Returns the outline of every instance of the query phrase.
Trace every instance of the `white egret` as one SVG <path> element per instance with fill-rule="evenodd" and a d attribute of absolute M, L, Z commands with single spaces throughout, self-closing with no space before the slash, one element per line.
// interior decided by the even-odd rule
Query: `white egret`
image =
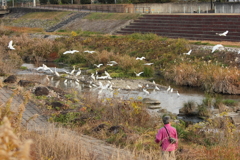
<path fill-rule="evenodd" d="M 13 46 L 13 41 L 11 40 L 8 45 L 8 48 L 12 50 L 16 50 L 15 49 Z"/>
<path fill-rule="evenodd" d="M 105 76 L 111 77 L 109 73 L 107 71 L 103 72 L 107 75 Z"/>
<path fill-rule="evenodd" d="M 110 63 L 114 65 L 119 64 L 115 61 L 111 61 L 108 63 Z"/>
<path fill-rule="evenodd" d="M 99 65 L 95 64 L 93 65 L 96 66 L 98 68 L 99 68 L 104 64 L 97 64 Z"/>
<path fill-rule="evenodd" d="M 149 65 L 149 66 L 155 63 L 146 63 L 143 65 Z"/>
<path fill-rule="evenodd" d="M 142 85 L 138 84 L 138 87 L 140 88 L 144 87 Z"/>
<path fill-rule="evenodd" d="M 108 64 L 106 65 L 112 66 L 115 64 Z"/>
<path fill-rule="evenodd" d="M 79 67 L 78 71 L 75 76 L 78 77 L 81 73 L 81 69 Z"/>
<path fill-rule="evenodd" d="M 151 83 L 156 84 L 154 80 L 153 81 L 153 82 Z"/>
<path fill-rule="evenodd" d="M 219 44 L 215 45 L 212 49 L 212 53 L 217 50 L 223 50 L 224 49 L 223 45 Z"/>
<path fill-rule="evenodd" d="M 91 51 L 87 50 L 83 52 L 87 52 L 91 54 L 95 52 L 96 51 Z"/>
<path fill-rule="evenodd" d="M 186 53 L 182 53 L 185 55 L 190 55 L 192 51 L 193 50 L 188 50 L 190 51 Z"/>
<path fill-rule="evenodd" d="M 147 94 L 148 96 L 149 94 L 149 92 L 145 89 L 143 89 L 143 92 Z"/>
<path fill-rule="evenodd" d="M 159 87 L 155 86 L 155 90 L 159 90 L 158 91 L 160 90 Z"/>
<path fill-rule="evenodd" d="M 170 85 L 167 90 L 168 93 L 171 89 Z"/>
<path fill-rule="evenodd" d="M 80 52 L 77 50 L 68 50 L 70 51 L 66 51 L 62 54 L 68 54 L 68 53 L 72 54 L 76 52 Z"/>
<path fill-rule="evenodd" d="M 59 73 L 56 71 L 56 67 L 55 66 L 55 71 L 54 72 L 57 77 L 60 77 Z"/>
<path fill-rule="evenodd" d="M 91 75 L 91 78 L 95 81 L 96 78 L 95 77 L 93 72 Z"/>
<path fill-rule="evenodd" d="M 72 67 L 74 68 L 70 73 L 70 75 L 73 75 L 75 71 L 75 66 Z"/>
<path fill-rule="evenodd" d="M 238 54 L 240 54 L 240 50 L 239 49 Z"/>
<path fill-rule="evenodd" d="M 135 73 L 137 77 L 141 75 L 141 74 L 145 72 L 138 72 L 140 73 L 133 72 Z"/>
<path fill-rule="evenodd" d="M 226 36 L 228 34 L 228 30 L 224 31 L 226 32 L 220 33 L 216 33 L 217 35 L 222 36 Z"/>
<path fill-rule="evenodd" d="M 136 60 L 140 60 L 147 59 L 144 57 L 140 57 L 142 58 L 138 57 L 137 56 Z"/>
<path fill-rule="evenodd" d="M 58 80 L 55 84 L 56 89 L 59 85 L 60 81 L 61 80 Z"/>
<path fill-rule="evenodd" d="M 39 67 L 35 70 L 39 71 L 37 70 L 43 70 L 47 71 L 48 70 L 53 73 L 53 71 L 48 67 L 44 64 L 41 66 L 43 67 Z"/>
<path fill-rule="evenodd" d="M 128 84 L 126 87 L 127 89 L 131 89 L 131 88 Z"/>
<path fill-rule="evenodd" d="M 180 95 L 178 91 L 177 90 L 177 95 L 179 98 Z"/>
<path fill-rule="evenodd" d="M 173 92 L 173 88 L 171 88 L 170 92 L 172 93 Z"/>

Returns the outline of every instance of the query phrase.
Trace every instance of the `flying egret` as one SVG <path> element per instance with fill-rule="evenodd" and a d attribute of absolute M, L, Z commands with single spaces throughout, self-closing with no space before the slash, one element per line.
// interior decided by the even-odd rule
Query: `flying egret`
<path fill-rule="evenodd" d="M 155 63 L 146 63 L 143 65 L 149 65 L 149 66 Z"/>
<path fill-rule="evenodd" d="M 95 52 L 96 51 L 91 51 L 87 50 L 83 52 L 87 52 L 91 54 Z"/>
<path fill-rule="evenodd" d="M 193 50 L 188 50 L 190 51 L 186 53 L 182 53 L 185 55 L 190 55 L 192 51 Z"/>
<path fill-rule="evenodd" d="M 149 94 L 149 92 L 145 89 L 143 89 L 143 92 L 147 94 L 148 96 Z"/>
<path fill-rule="evenodd" d="M 219 44 L 215 45 L 212 49 L 212 53 L 217 50 L 223 50 L 224 49 L 223 45 Z"/>
<path fill-rule="evenodd" d="M 112 66 L 115 64 L 108 64 L 106 65 Z"/>
<path fill-rule="evenodd" d="M 96 66 L 98 68 L 99 68 L 104 64 L 97 64 L 99 65 L 95 64 L 93 65 Z"/>
<path fill-rule="evenodd" d="M 75 76 L 78 77 L 81 73 L 81 69 L 79 67 L 78 71 Z"/>
<path fill-rule="evenodd" d="M 70 51 L 66 51 L 62 54 L 68 54 L 68 53 L 72 54 L 76 52 L 80 52 L 77 50 L 68 50 Z"/>
<path fill-rule="evenodd" d="M 13 41 L 11 40 L 8 45 L 8 48 L 12 50 L 16 50 L 15 49 L 13 46 Z"/>
<path fill-rule="evenodd" d="M 115 64 L 113 65 L 119 64 L 115 61 L 111 61 L 108 63 Z"/>
<path fill-rule="evenodd" d="M 43 70 L 47 71 L 48 70 L 53 73 L 53 71 L 48 67 L 44 64 L 41 66 L 43 67 L 39 67 L 35 70 L 39 71 L 37 70 Z"/>
<path fill-rule="evenodd" d="M 136 60 L 140 60 L 147 59 L 144 57 L 140 57 L 142 58 L 138 57 L 137 56 Z"/>
<path fill-rule="evenodd" d="M 141 74 L 145 72 L 138 72 L 140 73 L 133 72 L 135 73 L 137 77 L 141 75 Z"/>
<path fill-rule="evenodd" d="M 226 36 L 228 34 L 228 30 L 224 31 L 226 32 L 220 33 L 216 33 L 217 35 L 222 36 Z"/>

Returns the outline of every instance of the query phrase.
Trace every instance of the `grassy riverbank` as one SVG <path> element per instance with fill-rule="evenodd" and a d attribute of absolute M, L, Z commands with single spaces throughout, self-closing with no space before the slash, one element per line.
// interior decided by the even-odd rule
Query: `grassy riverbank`
<path fill-rule="evenodd" d="M 15 27 L 9 27 L 1 26 L 0 31 L 2 36 L 0 40 L 0 57 L 1 75 L 7 75 L 14 74 L 16 69 L 19 69 L 24 60 L 32 60 L 37 63 L 46 60 L 52 60 L 69 64 L 74 65 L 78 68 L 90 69 L 89 75 L 96 71 L 101 72 L 108 71 L 112 77 L 125 77 L 136 78 L 134 72 L 139 72 L 144 71 L 143 77 L 150 78 L 156 72 L 168 80 L 180 85 L 199 87 L 211 93 L 225 91 L 231 93 L 238 87 L 240 81 L 238 68 L 237 53 L 226 51 L 217 51 L 211 54 L 211 50 L 198 50 L 191 45 L 190 42 L 184 39 L 171 39 L 164 37 L 160 37 L 153 34 L 136 34 L 125 36 L 115 35 L 113 36 L 80 31 L 65 32 L 59 32 L 56 34 L 68 36 L 53 40 L 40 38 L 32 38 L 27 34 L 22 34 L 23 30 L 32 33 L 31 31 L 43 33 L 41 29 L 34 29 Z M 145 105 L 138 99 L 132 99 L 125 101 L 114 98 L 109 98 L 99 99 L 90 94 L 83 94 L 79 95 L 74 91 L 59 98 L 59 96 L 53 97 L 42 96 L 37 97 L 29 93 L 30 99 L 36 101 L 41 108 L 52 116 L 49 120 L 61 123 L 66 127 L 72 128 L 82 134 L 90 135 L 103 140 L 109 143 L 132 150 L 136 154 L 143 153 L 149 157 L 145 159 L 158 159 L 159 151 L 159 147 L 154 142 L 154 137 L 158 129 L 163 126 L 159 117 L 152 118 L 149 115 Z M 219 117 L 212 119 L 206 118 L 206 122 L 193 125 L 184 123 L 183 121 L 171 123 L 177 128 L 179 135 L 179 149 L 177 152 L 177 158 L 181 160 L 192 159 L 225 159 L 234 160 L 239 158 L 239 128 L 233 124 L 227 116 L 227 113 L 222 110 Z M 74 146 L 70 145 L 70 150 L 63 147 L 61 138 L 52 135 L 34 133 L 19 130 L 20 119 L 24 108 L 22 105 L 17 115 L 11 115 L 7 104 L 4 103 L 0 120 L 2 123 L 4 115 L 9 118 L 16 134 L 22 135 L 22 139 L 33 139 L 35 144 L 31 151 L 32 157 L 36 156 L 43 159 L 47 159 L 58 160 L 65 155 L 70 156 L 66 158 L 81 157 L 81 153 L 75 150 Z M 198 106 L 202 116 L 210 116 L 206 113 L 212 105 L 211 101 L 208 99 Z M 61 109 L 54 109 L 49 104 L 55 101 L 60 102 L 64 104 L 65 108 Z M 7 47 L 9 40 L 13 40 L 16 50 L 9 50 Z M 79 53 L 63 55 L 63 52 L 71 49 L 79 50 Z M 111 67 L 106 64 L 110 61 L 115 61 L 119 64 Z M 25 93 L 25 88 L 10 86 L 16 91 L 20 90 Z M 147 58 L 141 62 L 135 58 L 143 56 Z M 86 50 L 93 50 L 97 52 L 92 54 L 83 52 Z M 218 100 L 215 107 L 220 106 L 225 102 Z M 99 69 L 93 65 L 101 63 L 104 65 Z M 183 55 L 191 49 L 193 50 L 191 55 Z M 154 63 L 150 66 L 145 66 L 144 63 Z M 0 87 L 7 86 L 2 81 Z M 42 144 L 49 146 L 45 149 Z M 26 149 L 26 153 L 29 153 L 30 149 Z M 32 88 L 26 88 L 28 90 L 32 90 Z M 87 159 L 92 157 L 82 157 Z M 6 140 L 3 145 L 7 144 Z M 173 119 L 176 117 L 171 115 Z M 29 148 L 30 145 L 25 144 Z"/>

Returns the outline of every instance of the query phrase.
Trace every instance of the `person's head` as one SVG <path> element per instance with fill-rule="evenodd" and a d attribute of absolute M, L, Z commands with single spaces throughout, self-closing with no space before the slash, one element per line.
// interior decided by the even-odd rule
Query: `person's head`
<path fill-rule="evenodd" d="M 164 116 L 162 119 L 164 124 L 169 124 L 170 122 L 170 116 Z"/>

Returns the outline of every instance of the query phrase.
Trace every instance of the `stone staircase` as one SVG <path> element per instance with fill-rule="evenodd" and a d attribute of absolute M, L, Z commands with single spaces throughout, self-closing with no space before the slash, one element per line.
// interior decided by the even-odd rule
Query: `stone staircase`
<path fill-rule="evenodd" d="M 172 14 L 164 15 L 158 15 L 146 14 L 139 18 L 140 19 L 135 20 L 127 26 L 116 32 L 118 34 L 122 34 L 143 33 L 154 33 L 161 36 L 172 38 L 185 38 L 191 40 L 229 41 L 240 41 L 240 15 L 228 15 L 206 14 L 191 14 L 179 15 L 181 14 L 176 15 Z M 230 32 L 225 36 L 220 36 L 215 33 L 222 33 L 226 31 L 227 30 Z"/>
<path fill-rule="evenodd" d="M 88 12 L 80 12 L 82 13 L 77 13 L 67 19 L 63 21 L 62 21 L 56 25 L 46 30 L 46 32 L 53 32 L 58 29 L 62 27 L 72 21 L 78 18 L 82 18 L 89 14 Z"/>

